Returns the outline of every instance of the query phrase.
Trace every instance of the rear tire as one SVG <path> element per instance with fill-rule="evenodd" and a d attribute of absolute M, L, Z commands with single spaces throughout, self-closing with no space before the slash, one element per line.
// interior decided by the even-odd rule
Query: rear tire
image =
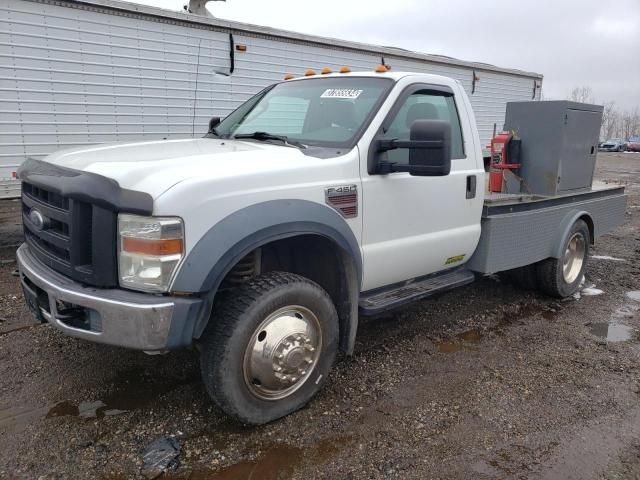
<path fill-rule="evenodd" d="M 549 295 L 560 298 L 568 297 L 578 291 L 583 278 L 587 263 L 591 238 L 589 228 L 583 220 L 578 220 L 574 224 L 562 247 L 562 258 L 549 258 L 539 263 L 538 270 L 538 280 L 541 290 Z"/>
<path fill-rule="evenodd" d="M 224 412 L 245 424 L 259 425 L 273 421 L 301 408 L 320 390 L 334 362 L 338 346 L 338 316 L 330 297 L 319 285 L 299 275 L 280 272 L 272 272 L 255 278 L 233 291 L 215 310 L 202 338 L 201 367 L 204 384 L 210 396 Z"/>

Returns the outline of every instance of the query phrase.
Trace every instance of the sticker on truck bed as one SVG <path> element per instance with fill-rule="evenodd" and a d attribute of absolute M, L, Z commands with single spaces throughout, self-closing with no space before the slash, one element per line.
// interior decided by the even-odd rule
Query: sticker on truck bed
<path fill-rule="evenodd" d="M 355 89 L 328 89 L 323 92 L 320 98 L 350 99 L 357 99 L 363 90 Z"/>

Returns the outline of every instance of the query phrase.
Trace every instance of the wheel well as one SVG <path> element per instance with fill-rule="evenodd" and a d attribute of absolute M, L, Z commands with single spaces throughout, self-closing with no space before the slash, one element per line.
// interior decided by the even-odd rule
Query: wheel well
<path fill-rule="evenodd" d="M 256 268 L 253 275 L 277 271 L 293 273 L 306 277 L 321 286 L 328 294 L 336 307 L 340 323 L 340 346 L 343 351 L 351 351 L 350 336 L 352 329 L 351 321 L 357 322 L 357 316 L 353 320 L 353 293 L 354 285 L 349 280 L 349 274 L 348 255 L 333 241 L 323 236 L 311 234 L 306 234 L 278 240 L 268 243 L 251 252 L 236 264 L 225 277 L 221 284 L 222 289 L 228 288 L 238 283 L 237 272 L 242 271 L 246 272 L 246 265 L 255 262 Z M 252 276 L 247 274 L 245 281 Z"/>
<path fill-rule="evenodd" d="M 589 215 L 585 214 L 579 218 L 579 220 L 583 220 L 587 225 L 589 230 L 590 238 L 590 242 L 592 245 L 595 244 L 594 228 L 594 224 L 592 219 Z"/>

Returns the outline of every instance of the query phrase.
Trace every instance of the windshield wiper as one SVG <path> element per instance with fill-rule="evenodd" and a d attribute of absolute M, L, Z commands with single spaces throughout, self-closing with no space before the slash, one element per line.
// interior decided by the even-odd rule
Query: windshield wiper
<path fill-rule="evenodd" d="M 272 134 L 264 131 L 255 131 L 257 132 L 237 134 L 232 137 L 235 139 L 255 139 L 260 141 L 277 140 L 282 141 L 285 145 L 297 147 L 302 149 L 307 148 L 307 146 L 297 141 L 293 140 L 289 140 L 287 136 L 281 135 Z"/>

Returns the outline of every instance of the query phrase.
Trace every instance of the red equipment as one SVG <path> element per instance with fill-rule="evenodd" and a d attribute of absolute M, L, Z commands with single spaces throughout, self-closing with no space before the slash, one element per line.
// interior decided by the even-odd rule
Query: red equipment
<path fill-rule="evenodd" d="M 489 192 L 503 192 L 505 170 L 515 170 L 521 167 L 520 163 L 508 163 L 512 160 L 519 161 L 519 148 L 512 148 L 520 141 L 514 139 L 512 134 L 507 132 L 502 132 L 492 137 L 490 147 L 491 155 Z"/>

